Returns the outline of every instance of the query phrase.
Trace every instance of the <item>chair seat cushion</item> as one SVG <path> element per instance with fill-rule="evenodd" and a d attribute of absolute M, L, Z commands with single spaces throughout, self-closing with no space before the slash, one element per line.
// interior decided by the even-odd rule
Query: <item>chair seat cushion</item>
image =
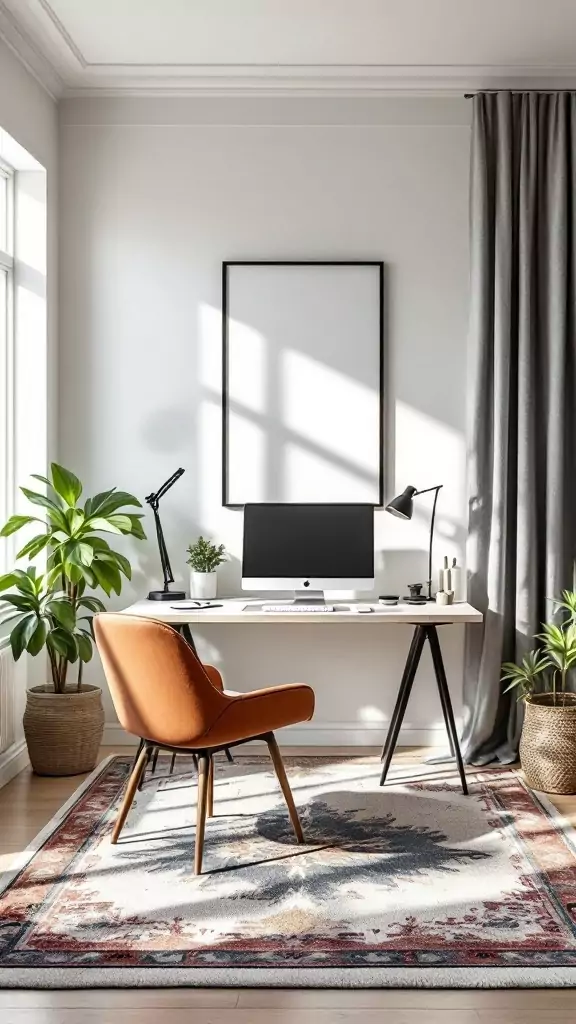
<path fill-rule="evenodd" d="M 205 736 L 201 737 L 200 743 L 208 748 L 258 736 L 283 727 L 311 719 L 314 711 L 315 698 L 312 688 L 304 684 L 288 684 L 283 686 L 279 686 L 237 694 L 230 691 L 225 691 L 231 698 L 226 707 Z"/>

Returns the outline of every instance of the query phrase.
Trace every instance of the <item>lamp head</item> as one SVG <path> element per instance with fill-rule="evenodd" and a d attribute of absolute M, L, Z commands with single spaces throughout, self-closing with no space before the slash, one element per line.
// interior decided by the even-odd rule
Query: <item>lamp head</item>
<path fill-rule="evenodd" d="M 408 486 L 403 492 L 386 505 L 386 511 L 395 516 L 404 519 L 411 520 L 413 512 L 413 498 L 418 489 L 412 486 Z"/>

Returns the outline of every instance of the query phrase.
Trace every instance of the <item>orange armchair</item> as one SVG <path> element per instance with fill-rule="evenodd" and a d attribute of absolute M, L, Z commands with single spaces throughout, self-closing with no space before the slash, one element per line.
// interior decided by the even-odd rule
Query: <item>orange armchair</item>
<path fill-rule="evenodd" d="M 152 619 L 101 613 L 94 618 L 95 637 L 118 718 L 125 730 L 141 738 L 143 746 L 127 784 L 125 795 L 112 834 L 112 843 L 117 842 L 152 749 L 160 746 L 175 753 L 194 753 L 198 759 L 198 794 L 194 873 L 201 874 L 206 816 L 213 814 L 213 753 L 255 739 L 265 739 L 287 805 L 297 841 L 303 842 L 302 830 L 274 733 L 275 729 L 311 719 L 314 711 L 314 691 L 304 683 L 277 686 L 232 696 L 223 691 L 221 675 L 215 667 L 203 665 L 183 638 L 170 626 Z"/>

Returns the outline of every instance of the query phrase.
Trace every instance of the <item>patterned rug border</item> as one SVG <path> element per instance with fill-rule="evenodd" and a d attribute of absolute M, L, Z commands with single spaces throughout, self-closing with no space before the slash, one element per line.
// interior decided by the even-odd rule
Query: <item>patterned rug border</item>
<path fill-rule="evenodd" d="M 14 860 L 6 870 L 0 872 L 0 895 L 9 887 L 14 880 L 25 868 L 59 826 L 81 797 L 106 770 L 115 759 L 124 759 L 126 755 L 112 754 L 103 759 L 84 781 L 77 788 L 21 853 L 15 856 Z"/>
<path fill-rule="evenodd" d="M 98 968 L 45 966 L 40 968 L 0 968 L 0 990 L 36 990 L 156 988 L 260 988 L 389 989 L 393 988 L 426 989 L 444 988 L 449 989 L 552 989 L 576 986 L 576 967 L 517 967 L 505 968 L 483 967 L 431 967 L 338 968 L 194 968 L 154 967 Z M 106 757 L 79 786 L 6 870 L 0 873 L 0 896 L 27 866 L 81 798 L 106 771 L 113 761 L 129 759 L 127 754 L 113 754 Z M 576 854 L 576 829 L 544 793 L 528 790 L 534 799 L 555 822 Z M 518 771 L 510 767 L 511 772 L 526 786 Z"/>

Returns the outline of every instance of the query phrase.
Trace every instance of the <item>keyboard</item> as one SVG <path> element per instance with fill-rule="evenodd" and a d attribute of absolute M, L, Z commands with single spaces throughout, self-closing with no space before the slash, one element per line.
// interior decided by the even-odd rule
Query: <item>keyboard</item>
<path fill-rule="evenodd" d="M 335 610 L 333 605 L 304 605 L 300 604 L 296 605 L 284 604 L 267 604 L 262 606 L 263 612 L 278 613 L 300 614 L 317 613 L 323 613 L 332 612 Z"/>

